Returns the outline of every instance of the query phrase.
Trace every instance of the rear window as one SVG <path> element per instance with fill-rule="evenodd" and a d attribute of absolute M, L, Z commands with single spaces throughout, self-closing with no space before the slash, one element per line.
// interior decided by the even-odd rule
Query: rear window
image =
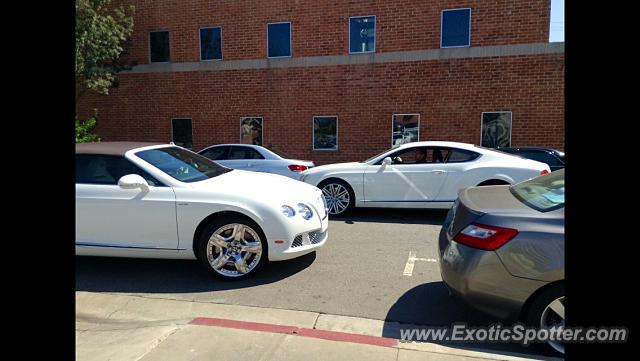
<path fill-rule="evenodd" d="M 549 212 L 560 208 L 564 206 L 564 196 L 565 192 L 564 181 L 564 168 L 557 171 L 516 184 L 510 187 L 510 190 L 516 198 L 528 206 L 541 212 Z"/>

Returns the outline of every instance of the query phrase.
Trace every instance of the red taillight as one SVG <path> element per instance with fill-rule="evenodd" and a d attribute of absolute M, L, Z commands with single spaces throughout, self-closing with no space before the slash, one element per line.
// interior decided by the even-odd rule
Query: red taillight
<path fill-rule="evenodd" d="M 472 223 L 457 234 L 454 238 L 455 241 L 468 246 L 479 249 L 492 251 L 497 249 L 515 237 L 519 232 L 515 229 L 505 228 Z"/>
<path fill-rule="evenodd" d="M 545 168 L 545 170 L 542 170 L 540 173 L 540 175 L 544 175 L 549 174 L 549 170 L 548 172 Z"/>
<path fill-rule="evenodd" d="M 304 171 L 308 169 L 308 167 L 303 165 L 289 165 L 288 167 L 291 171 L 298 172 Z"/>

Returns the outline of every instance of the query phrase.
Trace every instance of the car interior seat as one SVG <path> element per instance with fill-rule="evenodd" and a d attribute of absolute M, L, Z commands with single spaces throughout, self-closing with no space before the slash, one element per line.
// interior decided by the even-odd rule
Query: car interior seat
<path fill-rule="evenodd" d="M 115 180 L 108 171 L 106 162 L 104 159 L 98 158 L 90 161 L 87 166 L 87 172 L 86 177 L 94 182 L 103 183 L 115 183 Z"/>

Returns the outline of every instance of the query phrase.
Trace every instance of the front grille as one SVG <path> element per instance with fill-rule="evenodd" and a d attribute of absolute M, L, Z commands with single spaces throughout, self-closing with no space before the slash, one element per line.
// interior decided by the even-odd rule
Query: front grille
<path fill-rule="evenodd" d="M 327 231 L 322 232 L 318 230 L 319 231 L 314 231 L 297 235 L 294 240 L 291 246 L 292 248 L 299 247 L 303 245 L 303 239 L 308 237 L 310 245 L 311 244 L 316 244 L 321 242 L 325 237 Z"/>

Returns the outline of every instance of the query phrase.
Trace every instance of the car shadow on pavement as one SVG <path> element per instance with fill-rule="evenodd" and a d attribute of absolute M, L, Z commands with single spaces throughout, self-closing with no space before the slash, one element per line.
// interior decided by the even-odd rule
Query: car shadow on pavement
<path fill-rule="evenodd" d="M 76 256 L 76 291 L 138 293 L 182 293 L 218 291 L 251 287 L 273 283 L 293 275 L 309 267 L 316 260 L 316 254 L 313 252 L 306 255 L 284 262 L 278 262 L 268 263 L 253 276 L 247 279 L 238 281 L 222 281 L 209 274 L 197 261 L 181 260 L 147 259 L 99 257 Z"/>
<path fill-rule="evenodd" d="M 451 328 L 453 324 L 465 324 L 472 327 L 488 327 L 499 322 L 504 326 L 510 326 L 510 324 L 476 310 L 459 298 L 449 295 L 447 288 L 443 282 L 431 282 L 414 287 L 402 295 L 389 310 L 386 316 L 382 336 L 401 340 L 401 329 L 408 330 L 412 328 L 421 329 L 428 329 L 438 327 L 444 327 Z M 480 350 L 500 354 L 521 353 L 543 357 L 537 349 L 520 345 L 516 343 L 478 343 L 429 340 L 428 342 L 466 350 Z"/>
<path fill-rule="evenodd" d="M 413 224 L 442 225 L 449 210 L 435 209 L 402 209 L 380 208 L 357 208 L 342 217 L 330 216 L 330 220 L 335 221 L 343 222 L 347 224 L 352 224 L 360 222 L 375 222 L 390 223 Z"/>

